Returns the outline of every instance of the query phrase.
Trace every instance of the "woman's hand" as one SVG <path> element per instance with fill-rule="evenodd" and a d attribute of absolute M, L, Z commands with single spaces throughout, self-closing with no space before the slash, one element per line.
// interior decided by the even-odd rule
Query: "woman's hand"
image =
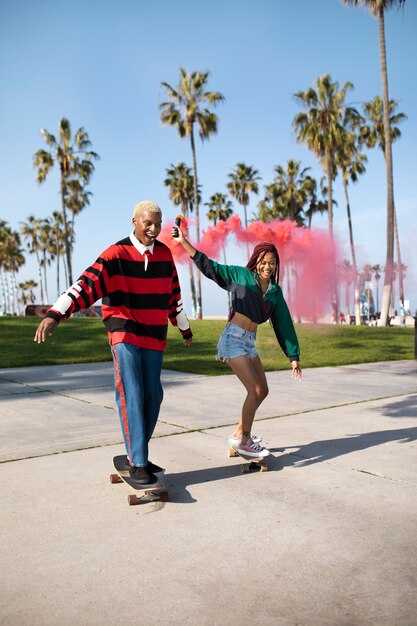
<path fill-rule="evenodd" d="M 301 380 L 302 376 L 302 371 L 299 363 L 300 362 L 295 360 L 291 362 L 292 370 L 292 376 L 294 380 Z"/>
<path fill-rule="evenodd" d="M 171 234 L 174 239 L 183 246 L 186 251 L 192 259 L 194 257 L 197 251 L 184 236 L 180 227 L 175 225 L 172 229 Z M 178 236 L 177 234 L 178 231 Z"/>
<path fill-rule="evenodd" d="M 182 231 L 180 227 L 175 225 L 172 229 L 171 232 L 172 237 L 179 243 L 182 244 L 186 241 L 183 235 Z"/>

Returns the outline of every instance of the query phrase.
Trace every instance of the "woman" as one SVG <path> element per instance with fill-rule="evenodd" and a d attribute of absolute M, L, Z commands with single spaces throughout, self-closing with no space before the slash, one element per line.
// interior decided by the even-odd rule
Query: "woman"
<path fill-rule="evenodd" d="M 229 438 L 229 446 L 239 454 L 259 458 L 270 455 L 270 451 L 259 444 L 261 439 L 250 434 L 256 411 L 269 392 L 263 365 L 255 347 L 257 325 L 270 319 L 279 344 L 291 363 L 293 376 L 296 380 L 301 380 L 301 369 L 299 361 L 300 350 L 296 334 L 289 311 L 278 283 L 279 273 L 279 256 L 274 244 L 261 243 L 256 246 L 246 267 L 219 264 L 192 246 L 183 235 L 180 227 L 174 227 L 171 234 L 183 247 L 203 274 L 231 293 L 232 305 L 228 323 L 218 342 L 216 358 L 228 364 L 246 389 L 247 395 L 242 408 L 241 418 L 234 432 Z"/>

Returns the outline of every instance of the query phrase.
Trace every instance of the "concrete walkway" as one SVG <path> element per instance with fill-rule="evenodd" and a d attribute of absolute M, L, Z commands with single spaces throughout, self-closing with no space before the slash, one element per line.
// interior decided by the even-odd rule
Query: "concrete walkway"
<path fill-rule="evenodd" d="M 171 501 L 128 507 L 126 486 L 109 484 L 113 455 L 124 452 L 114 400 L 112 367 L 109 363 L 0 370 L 0 455 L 1 539 L 0 624 L 10 626 L 123 625 L 242 624 L 358 626 L 411 626 L 417 624 L 417 363 L 413 360 L 305 370 L 302 383 L 292 381 L 289 371 L 268 373 L 270 394 L 259 411 L 255 431 L 273 451 L 270 473 L 241 474 L 238 459 L 227 459 L 225 443 L 239 412 L 245 394 L 233 376 L 209 377 L 163 371 L 165 398 L 151 450 L 151 459 L 165 467 Z"/>

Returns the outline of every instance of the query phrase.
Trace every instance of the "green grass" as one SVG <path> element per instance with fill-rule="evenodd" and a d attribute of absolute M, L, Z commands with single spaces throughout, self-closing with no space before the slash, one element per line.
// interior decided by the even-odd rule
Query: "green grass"
<path fill-rule="evenodd" d="M 83 318 L 71 319 L 60 325 L 56 333 L 43 344 L 37 344 L 32 340 L 40 318 L 0 317 L 0 368 L 107 361 L 111 360 L 106 331 L 101 320 Z M 301 348 L 301 362 L 303 367 L 318 367 L 414 358 L 414 328 L 388 327 L 390 328 L 298 324 L 296 328 Z M 169 340 L 163 367 L 167 369 L 209 375 L 230 374 L 230 368 L 216 361 L 214 357 L 218 338 L 226 322 L 218 320 L 192 320 L 194 337 L 192 347 L 185 348 L 178 330 L 169 325 Z M 258 350 L 267 371 L 287 369 L 289 365 L 277 343 L 272 329 L 267 323 L 259 327 L 257 343 Z"/>

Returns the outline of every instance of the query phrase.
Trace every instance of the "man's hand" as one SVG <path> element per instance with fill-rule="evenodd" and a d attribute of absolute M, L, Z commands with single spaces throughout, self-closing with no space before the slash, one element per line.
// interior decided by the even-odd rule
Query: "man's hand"
<path fill-rule="evenodd" d="M 187 347 L 191 346 L 192 342 L 192 338 L 190 338 L 182 340 L 184 341 L 184 345 Z"/>
<path fill-rule="evenodd" d="M 40 323 L 35 333 L 34 340 L 35 342 L 40 343 L 45 341 L 47 336 L 51 336 L 56 330 L 58 326 L 58 322 L 57 322 L 52 318 L 46 316 Z"/>

